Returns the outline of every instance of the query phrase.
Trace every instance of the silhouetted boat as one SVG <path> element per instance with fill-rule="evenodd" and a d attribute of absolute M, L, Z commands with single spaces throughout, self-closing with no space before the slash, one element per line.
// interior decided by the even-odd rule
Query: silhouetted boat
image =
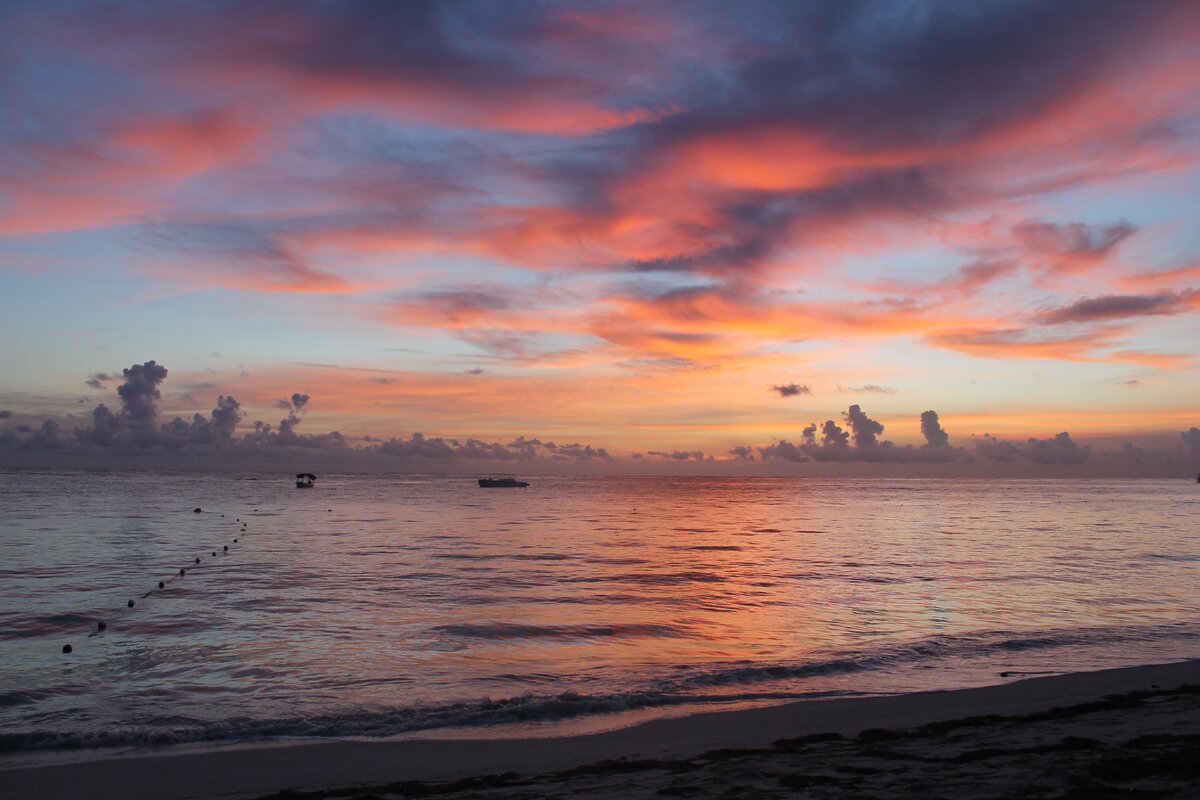
<path fill-rule="evenodd" d="M 524 488 L 529 486 L 528 482 L 516 480 L 515 476 L 507 475 L 494 475 L 487 477 L 478 479 L 478 485 L 482 488 Z"/>
<path fill-rule="evenodd" d="M 313 488 L 315 484 L 316 476 L 310 473 L 300 473 L 296 475 L 296 488 Z"/>

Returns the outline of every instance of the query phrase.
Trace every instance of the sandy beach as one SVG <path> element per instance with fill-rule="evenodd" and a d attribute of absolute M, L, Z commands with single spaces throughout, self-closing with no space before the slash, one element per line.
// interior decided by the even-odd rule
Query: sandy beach
<path fill-rule="evenodd" d="M 161 800 L 226 797 L 312 798 L 417 796 L 462 797 L 842 796 L 873 797 L 1197 797 L 1200 790 L 1200 660 L 1179 663 L 1025 679 L 990 687 L 883 697 L 826 700 L 654 721 L 630 728 L 586 736 L 514 740 L 422 740 L 395 742 L 327 742 L 196 752 L 171 752 L 0 770 L 0 783 L 7 798 L 157 798 Z"/>

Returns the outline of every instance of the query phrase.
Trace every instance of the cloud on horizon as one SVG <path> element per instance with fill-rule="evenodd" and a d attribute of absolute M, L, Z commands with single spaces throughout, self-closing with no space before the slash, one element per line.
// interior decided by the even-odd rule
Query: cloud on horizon
<path fill-rule="evenodd" d="M 949 436 L 941 426 L 936 411 L 927 411 L 920 414 L 921 430 L 927 441 L 926 445 L 919 447 L 908 445 L 899 446 L 890 441 L 878 439 L 886 427 L 868 416 L 858 404 L 850 406 L 843 416 L 850 430 L 843 429 L 831 418 L 819 426 L 813 422 L 803 430 L 801 443 L 797 444 L 784 440 L 757 449 L 763 461 L 802 462 L 863 462 L 905 464 L 938 464 L 956 462 L 972 462 L 972 458 L 966 451 L 949 445 Z M 819 431 L 821 439 L 819 445 L 816 438 Z"/>
<path fill-rule="evenodd" d="M 665 465 L 777 465 L 790 463 L 930 465 L 991 463 L 1066 468 L 1098 463 L 1163 466 L 1180 461 L 1200 463 L 1200 428 L 1181 432 L 1176 450 L 1154 451 L 1128 443 L 1120 450 L 1095 453 L 1089 445 L 1080 445 L 1066 431 L 1052 437 L 1010 441 L 987 435 L 975 438 L 973 452 L 953 445 L 936 411 L 928 410 L 919 414 L 919 426 L 925 445 L 899 445 L 881 438 L 886 428 L 855 403 L 842 414 L 846 429 L 833 419 L 805 426 L 797 444 L 783 438 L 764 446 L 736 445 L 721 457 L 696 449 L 649 449 L 622 460 L 606 448 L 578 442 L 558 443 L 544 438 L 519 436 L 506 442 L 426 435 L 419 432 L 397 437 L 347 437 L 338 432 L 300 433 L 301 415 L 313 401 L 308 393 L 294 392 L 284 404 L 288 414 L 275 425 L 259 420 L 245 426 L 241 405 L 233 396 L 219 395 L 211 412 L 161 422 L 158 406 L 169 371 L 153 359 L 122 370 L 122 382 L 114 390 L 120 405 L 114 410 L 104 403 L 95 406 L 85 426 L 68 427 L 54 418 L 35 423 L 18 422 L 0 429 L 0 454 L 7 464 L 107 465 L 224 468 L 243 466 L 289 468 L 297 463 L 332 463 L 341 469 L 406 470 L 480 469 L 489 464 L 518 464 L 525 470 L 553 469 L 557 466 L 607 465 L 614 470 L 650 457 Z M 0 419 L 11 420 L 17 415 L 5 410 Z"/>

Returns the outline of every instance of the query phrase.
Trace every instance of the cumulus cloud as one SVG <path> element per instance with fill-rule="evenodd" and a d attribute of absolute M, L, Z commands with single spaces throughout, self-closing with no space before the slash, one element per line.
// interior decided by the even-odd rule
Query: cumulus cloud
<path fill-rule="evenodd" d="M 32 442 L 34 446 L 46 449 L 58 449 L 64 445 L 61 435 L 62 426 L 56 420 L 48 419 L 42 423 L 41 427 L 32 431 Z"/>
<path fill-rule="evenodd" d="M 786 440 L 781 440 L 768 446 L 759 448 L 759 453 L 763 461 L 770 461 L 775 460 L 795 462 L 807 462 L 812 460 L 806 447 L 798 446 Z"/>
<path fill-rule="evenodd" d="M 123 411 L 134 424 L 152 424 L 157 416 L 157 401 L 162 398 L 158 386 L 166 379 L 168 372 L 166 368 L 152 360 L 141 364 L 135 364 L 129 368 L 123 370 L 124 382 L 116 388 L 123 405 Z"/>
<path fill-rule="evenodd" d="M 821 427 L 822 446 L 827 448 L 832 447 L 836 448 L 847 447 L 850 439 L 850 434 L 842 429 L 832 420 L 826 420 Z"/>
<path fill-rule="evenodd" d="M 816 446 L 816 436 L 818 429 L 816 423 L 811 423 L 803 429 L 802 434 L 803 443 L 810 446 Z"/>
<path fill-rule="evenodd" d="M 232 396 L 220 395 L 208 416 L 196 412 L 189 420 L 179 416 L 160 426 L 158 422 L 161 386 L 169 375 L 165 366 L 151 360 L 123 369 L 123 381 L 115 390 L 121 405 L 115 410 L 103 402 L 94 407 L 87 426 L 74 428 L 70 433 L 75 448 L 111 450 L 178 451 L 186 448 L 225 452 L 248 451 L 267 446 L 312 448 L 344 446 L 343 436 L 337 432 L 312 436 L 299 435 L 295 430 L 300 420 L 296 413 L 308 404 L 310 397 L 296 392 L 286 404 L 290 412 L 275 431 L 268 423 L 256 422 L 253 431 L 239 439 L 234 435 L 244 415 L 239 402 Z M 27 439 L 9 437 L 7 445 L 27 449 L 66 449 L 69 443 L 60 423 L 48 419 L 41 428 L 30 430 Z M 101 384 L 115 377 L 97 372 L 94 377 Z"/>
<path fill-rule="evenodd" d="M 872 447 L 878 444 L 878 436 L 884 432 L 884 425 L 868 417 L 861 409 L 859 405 L 855 404 L 850 406 L 844 416 L 852 431 L 856 447 Z"/>
<path fill-rule="evenodd" d="M 852 405 L 843 415 L 850 427 L 849 431 L 843 429 L 833 420 L 826 420 L 819 429 L 815 423 L 803 429 L 801 443 L 795 444 L 785 439 L 757 449 L 763 461 L 774 460 L 796 462 L 945 463 L 955 461 L 970 461 L 971 457 L 960 448 L 950 447 L 948 434 L 942 429 L 935 411 L 926 411 L 921 416 L 921 428 L 927 443 L 920 448 L 896 445 L 892 442 L 878 440 L 884 429 L 883 425 L 872 419 L 857 405 Z M 820 444 L 815 440 L 818 429 L 822 435 Z M 855 446 L 849 446 L 852 438 Z"/>
<path fill-rule="evenodd" d="M 1106 451 L 1104 455 L 1122 458 L 1132 463 L 1141 464 L 1152 458 L 1154 458 L 1156 454 L 1146 449 L 1131 442 L 1124 442 L 1120 451 Z"/>
<path fill-rule="evenodd" d="M 546 446 L 554 450 L 553 459 L 558 460 L 588 461 L 597 460 L 606 461 L 612 459 L 606 448 L 601 447 L 597 448 L 587 444 L 569 443 L 552 448 L 550 444 Z"/>
<path fill-rule="evenodd" d="M 751 461 L 755 460 L 753 448 L 745 445 L 741 445 L 731 448 L 728 452 L 729 455 L 740 461 Z"/>
<path fill-rule="evenodd" d="M 287 447 L 314 450 L 319 449 L 344 450 L 350 446 L 342 433 L 336 431 L 320 434 L 299 434 L 296 429 L 302 422 L 300 415 L 311 399 L 307 394 L 293 393 L 289 400 L 276 402 L 288 410 L 288 415 L 274 428 L 268 423 L 261 421 L 255 421 L 252 431 L 242 438 L 241 443 L 260 447 Z"/>
<path fill-rule="evenodd" d="M 992 460 L 1007 463 L 1015 461 L 1021 454 L 1019 446 L 1014 442 L 1003 440 L 986 433 L 980 438 L 975 440 L 975 448 L 977 454 Z"/>
<path fill-rule="evenodd" d="M 660 451 L 647 451 L 646 455 L 657 456 L 664 459 L 669 459 L 677 461 L 687 461 L 691 460 L 698 461 L 704 461 L 705 457 L 702 451 L 681 451 L 676 449 L 670 452 Z"/>
<path fill-rule="evenodd" d="M 117 388 L 117 394 L 121 402 L 121 408 L 114 412 L 104 404 L 97 405 L 93 412 L 91 428 L 76 431 L 77 439 L 102 446 L 125 445 L 148 447 L 156 444 L 159 431 L 156 426 L 158 413 L 157 404 L 161 397 L 159 386 L 167 377 L 168 370 L 153 360 L 136 364 L 122 371 L 124 380 Z"/>
<path fill-rule="evenodd" d="M 339 465 L 368 464 L 394 469 L 397 457 L 424 464 L 434 460 L 443 463 L 525 462 L 543 465 L 601 463 L 613 460 L 607 448 L 579 442 L 558 443 L 524 435 L 505 444 L 476 438 L 461 439 L 426 436 L 422 433 L 383 440 L 368 438 L 354 444 L 339 432 L 300 434 L 301 416 L 313 402 L 309 394 L 296 392 L 276 404 L 288 412 L 276 425 L 258 419 L 240 438 L 237 431 L 245 415 L 239 402 L 232 396 L 220 395 L 209 414 L 194 413 L 189 420 L 179 416 L 158 426 L 160 387 L 169 375 L 166 367 L 150 360 L 123 370 L 124 381 L 116 390 L 121 405 L 115 411 L 103 402 L 94 408 L 86 425 L 65 432 L 59 421 L 49 419 L 36 428 L 23 424 L 0 430 L 0 449 L 21 452 L 60 452 L 79 457 L 107 452 L 147 458 L 169 454 L 207 454 L 228 459 L 232 463 L 244 458 L 275 460 L 302 456 L 308 463 L 319 454 L 323 458 L 340 458 Z"/>
<path fill-rule="evenodd" d="M 1027 441 L 1026 455 L 1033 461 L 1046 464 L 1082 464 L 1088 459 L 1090 452 L 1090 447 L 1078 445 L 1067 432 L 1062 432 L 1051 438 L 1041 439 L 1030 437 Z"/>
<path fill-rule="evenodd" d="M 197 412 L 189 423 L 179 416 L 161 428 L 159 443 L 168 448 L 178 448 L 187 445 L 212 445 L 230 442 L 242 414 L 238 401 L 233 397 L 220 396 L 208 419 Z"/>
<path fill-rule="evenodd" d="M 811 394 L 811 390 L 809 386 L 805 385 L 800 385 L 793 383 L 772 386 L 772 390 L 776 392 L 782 397 L 789 397 L 793 396 Z"/>
<path fill-rule="evenodd" d="M 976 453 L 990 460 L 1011 463 L 1022 459 L 1042 464 L 1073 465 L 1083 464 L 1089 460 L 1091 453 L 1090 447 L 1080 445 L 1072 439 L 1068 432 L 1062 432 L 1052 437 L 1041 439 L 1032 436 L 1022 443 L 998 439 L 988 434 L 975 440 Z"/>
<path fill-rule="evenodd" d="M 937 412 L 932 410 L 923 411 L 920 418 L 921 424 L 921 433 L 926 438 L 926 447 L 946 447 L 949 443 L 949 435 L 941 426 Z"/>
<path fill-rule="evenodd" d="M 1190 453 L 1191 459 L 1194 463 L 1200 464 L 1200 429 L 1194 426 L 1185 431 L 1180 433 L 1180 438 L 1184 445 Z"/>

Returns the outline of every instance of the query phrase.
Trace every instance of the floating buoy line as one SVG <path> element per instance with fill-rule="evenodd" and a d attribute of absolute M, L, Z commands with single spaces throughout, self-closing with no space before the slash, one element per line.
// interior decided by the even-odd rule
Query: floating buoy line
<path fill-rule="evenodd" d="M 157 587 L 142 594 L 139 599 L 145 599 L 153 595 L 155 591 L 165 589 L 172 579 L 157 580 Z M 86 638 L 91 638 L 107 631 L 108 623 L 104 620 L 97 620 L 94 630 L 88 634 Z M 237 522 L 242 526 L 237 532 L 238 536 L 232 539 L 233 544 L 239 543 L 240 539 L 248 533 L 248 524 L 237 518 Z M 225 544 L 220 551 L 211 550 L 211 558 L 215 558 L 219 555 L 227 555 L 230 550 L 229 544 Z M 63 644 L 61 652 L 66 655 L 74 652 L 73 644 Z M 187 576 L 187 568 L 180 567 L 175 578 L 181 579 Z M 133 609 L 136 605 L 136 601 L 133 597 L 127 600 L 126 608 Z M 195 557 L 191 563 L 192 569 L 201 564 L 201 557 Z M 191 512 L 195 514 L 203 513 L 201 507 L 196 507 Z M 221 519 L 226 515 L 221 514 Z"/>

